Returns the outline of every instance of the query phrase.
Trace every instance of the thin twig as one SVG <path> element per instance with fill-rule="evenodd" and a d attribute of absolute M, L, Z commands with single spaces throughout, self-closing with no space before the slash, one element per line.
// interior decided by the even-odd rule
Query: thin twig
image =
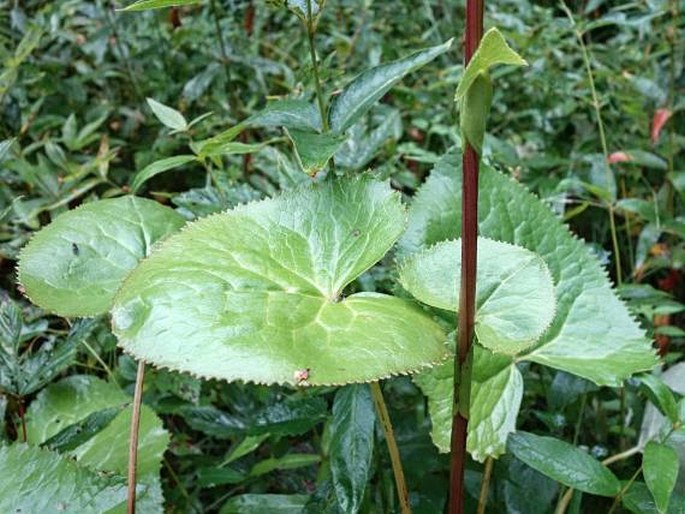
<path fill-rule="evenodd" d="M 485 514 L 489 492 L 493 468 L 494 460 L 491 456 L 486 459 L 485 466 L 481 486 L 478 506 L 477 510 L 477 514 Z"/>
<path fill-rule="evenodd" d="M 136 484 L 137 464 L 138 442 L 142 396 L 144 381 L 145 364 L 141 359 L 138 364 L 132 410 L 130 430 L 128 473 L 128 491 L 127 514 L 135 514 L 136 502 Z"/>
<path fill-rule="evenodd" d="M 370 384 L 373 401 L 385 436 L 386 442 L 390 456 L 398 495 L 402 514 L 411 514 L 409 498 L 399 452 L 390 418 L 379 383 L 377 381 Z"/>

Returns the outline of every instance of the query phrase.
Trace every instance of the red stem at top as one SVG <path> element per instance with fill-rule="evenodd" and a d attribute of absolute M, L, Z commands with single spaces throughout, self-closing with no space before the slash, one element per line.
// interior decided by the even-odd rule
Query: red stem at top
<path fill-rule="evenodd" d="M 479 157 L 472 147 L 464 141 L 462 194 L 461 261 L 460 302 L 459 309 L 457 351 L 454 370 L 455 381 L 453 418 L 451 440 L 451 468 L 449 510 L 450 514 L 464 514 L 464 468 L 467 455 L 466 446 L 468 419 L 458 409 L 460 374 L 471 350 L 474 329 L 478 222 L 478 189 Z M 483 34 L 483 22 L 484 0 L 466 0 L 465 66 L 469 63 L 478 46 Z"/>

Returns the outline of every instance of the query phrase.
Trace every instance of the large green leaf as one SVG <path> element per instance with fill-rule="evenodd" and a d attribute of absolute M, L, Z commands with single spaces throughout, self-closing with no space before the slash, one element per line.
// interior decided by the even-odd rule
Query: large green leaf
<path fill-rule="evenodd" d="M 376 293 L 363 293 L 342 297 L 343 288 L 387 253 L 404 228 L 404 211 L 398 195 L 387 185 L 365 176 L 310 185 L 287 191 L 276 198 L 237 207 L 231 211 L 194 222 L 185 230 L 166 241 L 129 276 L 116 297 L 113 312 L 113 329 L 124 349 L 137 357 L 164 367 L 187 371 L 200 376 L 267 383 L 334 384 L 369 381 L 397 373 L 409 372 L 443 359 L 446 353 L 444 332 L 431 319 L 405 300 Z"/>
<path fill-rule="evenodd" d="M 496 353 L 517 354 L 533 345 L 552 321 L 555 310 L 554 288 L 550 272 L 542 259 L 531 251 L 510 244 L 479 238 L 478 249 L 475 331 L 479 343 Z M 400 268 L 400 283 L 421 302 L 457 313 L 461 263 L 461 240 L 439 243 L 404 260 Z"/>
<path fill-rule="evenodd" d="M 513 432 L 523 393 L 523 379 L 511 357 L 496 354 L 475 345 L 467 444 L 467 449 L 474 459 L 482 462 L 488 457 L 497 457 L 505 452 L 508 435 Z M 452 420 L 453 362 L 446 362 L 430 370 L 414 376 L 414 380 L 428 398 L 432 425 L 431 438 L 441 452 L 449 452 Z"/>
<path fill-rule="evenodd" d="M 404 58 L 364 71 L 343 88 L 340 94 L 333 99 L 329 114 L 329 123 L 331 130 L 337 133 L 344 132 L 360 119 L 371 107 L 379 99 L 407 74 L 423 66 L 451 48 L 452 39 L 442 44 L 418 51 Z"/>
<path fill-rule="evenodd" d="M 24 444 L 17 444 L 10 446 L 0 446 L 0 513 L 47 513 L 68 512 L 88 514 L 102 514 L 126 501 L 126 486 L 124 480 L 115 476 L 102 475 L 94 471 L 80 466 L 71 460 L 51 451 L 28 446 Z"/>
<path fill-rule="evenodd" d="M 89 203 L 59 216 L 49 225 L 37 233 L 20 254 L 18 276 L 27 296 L 36 304 L 45 309 L 63 316 L 91 316 L 108 311 L 115 293 L 123 280 L 142 258 L 149 254 L 154 243 L 167 235 L 180 229 L 185 223 L 185 219 L 170 209 L 150 200 L 132 197 L 123 197 Z"/>
<path fill-rule="evenodd" d="M 668 509 L 670 498 L 676 484 L 679 468 L 678 453 L 672 448 L 664 444 L 651 441 L 644 447 L 643 460 L 643 474 L 645 482 L 651 494 L 660 513 L 666 513 Z"/>
<path fill-rule="evenodd" d="M 479 229 L 482 236 L 522 246 L 541 256 L 550 270 L 554 280 L 557 311 L 551 326 L 544 334 L 539 345 L 522 358 L 567 371 L 600 384 L 616 385 L 632 374 L 652 368 L 656 362 L 656 356 L 643 332 L 613 291 L 602 267 L 586 246 L 572 235 L 545 205 L 510 179 L 483 164 L 480 175 L 479 212 Z M 436 167 L 428 180 L 417 194 L 410 209 L 408 230 L 400 243 L 400 252 L 405 255 L 447 239 L 460 237 L 461 205 L 461 163 L 456 153 L 450 152 Z"/>
<path fill-rule="evenodd" d="M 516 457 L 527 465 L 569 487 L 592 494 L 604 496 L 614 496 L 618 494 L 621 488 L 619 481 L 613 473 L 590 455 L 570 444 L 554 438 L 539 436 L 525 432 L 517 432 L 509 437 L 508 448 Z"/>
<path fill-rule="evenodd" d="M 124 393 L 115 385 L 90 375 L 73 375 L 49 386 L 38 395 L 27 410 L 27 440 L 31 445 L 44 443 L 67 427 L 86 419 L 92 414 L 110 408 L 123 408 L 114 419 L 89 439 L 69 452 L 79 463 L 98 470 L 110 471 L 125 474 L 128 463 L 128 445 L 132 398 Z M 162 423 L 151 408 L 143 405 L 139 433 L 138 472 L 140 477 L 158 476 L 161 465 L 161 459 L 169 440 L 169 435 L 163 428 Z"/>
<path fill-rule="evenodd" d="M 67 440 L 78 445 L 73 448 L 65 448 L 67 454 L 80 464 L 96 471 L 126 475 L 128 463 L 128 451 L 132 398 L 124 393 L 115 385 L 92 376 L 74 375 L 49 386 L 39 394 L 27 411 L 27 435 L 29 444 L 41 444 L 54 441 L 56 436 L 63 434 L 67 437 L 70 428 L 78 431 L 88 419 L 96 423 L 95 416 L 113 410 L 115 415 L 108 423 L 101 423 L 88 439 L 80 441 L 77 436 Z M 159 474 L 163 455 L 169 443 L 169 435 L 152 409 L 143 405 L 140 419 L 138 454 L 138 482 L 140 490 L 137 501 L 137 511 L 144 514 L 162 512 L 161 482 Z M 126 511 L 117 508 L 117 513 Z"/>
<path fill-rule="evenodd" d="M 333 417 L 331 426 L 330 461 L 332 479 L 339 505 L 342 511 L 351 514 L 355 514 L 359 511 L 370 474 L 374 443 L 374 428 L 375 414 L 369 386 L 365 384 L 357 384 L 341 388 L 336 394 L 333 406 Z"/>

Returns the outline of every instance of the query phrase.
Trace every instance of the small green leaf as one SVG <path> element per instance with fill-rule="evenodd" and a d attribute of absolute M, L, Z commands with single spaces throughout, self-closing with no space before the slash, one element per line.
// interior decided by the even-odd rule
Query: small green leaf
<path fill-rule="evenodd" d="M 341 298 L 344 287 L 375 263 L 388 251 L 403 230 L 404 213 L 399 196 L 387 185 L 363 176 L 290 189 L 275 198 L 240 206 L 230 211 L 198 220 L 167 241 L 133 271 L 119 291 L 112 313 L 113 327 L 122 348 L 149 362 L 206 377 L 260 382 L 321 385 L 369 381 L 397 373 L 405 373 L 441 360 L 446 354 L 444 331 L 430 318 L 406 300 L 375 293 L 360 293 Z"/>
<path fill-rule="evenodd" d="M 299 435 L 308 431 L 326 418 L 328 407 L 324 399 L 319 397 L 305 398 L 291 399 L 271 405 L 256 415 L 249 429 L 249 434 L 256 435 L 267 433 L 285 436 Z"/>
<path fill-rule="evenodd" d="M 130 189 L 132 194 L 136 193 L 144 183 L 155 176 L 172 169 L 174 169 L 190 162 L 196 161 L 198 159 L 193 155 L 181 155 L 158 160 L 150 164 L 136 174 L 131 181 Z"/>
<path fill-rule="evenodd" d="M 652 402 L 673 424 L 679 421 L 679 416 L 678 407 L 672 391 L 661 379 L 653 375 L 644 374 L 639 377 Z"/>
<path fill-rule="evenodd" d="M 330 460 L 332 479 L 339 505 L 344 513 L 355 514 L 359 511 L 371 470 L 371 462 L 374 444 L 374 426 L 375 414 L 369 386 L 365 384 L 347 386 L 337 391 L 333 405 L 333 417 L 331 427 Z"/>
<path fill-rule="evenodd" d="M 643 483 L 639 481 L 635 481 L 629 487 L 622 497 L 623 506 L 631 512 L 635 514 L 663 514 L 657 509 L 653 498 L 647 486 Z M 679 495 L 674 492 L 670 498 L 667 514 L 682 514 L 685 510 L 685 498 Z"/>
<path fill-rule="evenodd" d="M 569 487 L 592 494 L 603 496 L 614 496 L 618 494 L 621 488 L 619 481 L 611 471 L 591 456 L 568 443 L 554 438 L 539 436 L 525 432 L 517 432 L 509 437 L 508 448 L 517 458 L 541 473 Z"/>
<path fill-rule="evenodd" d="M 286 128 L 290 129 L 313 132 L 320 132 L 322 128 L 321 116 L 317 108 L 312 104 L 304 100 L 294 99 L 285 99 L 268 103 L 264 108 L 240 123 L 209 139 L 195 143 L 194 147 L 200 157 L 220 154 L 222 149 L 228 148 L 232 149 L 237 148 L 239 143 L 231 143 L 235 138 L 247 128 L 270 127 Z"/>
<path fill-rule="evenodd" d="M 514 431 L 523 392 L 523 379 L 511 357 L 496 354 L 475 345 L 468 432 L 467 448 L 473 459 L 482 462 L 489 457 L 497 458 L 505 452 L 507 436 Z M 441 452 L 450 452 L 452 420 L 453 362 L 446 362 L 434 368 L 414 376 L 414 380 L 428 398 L 432 427 L 431 435 L 433 442 Z"/>
<path fill-rule="evenodd" d="M 119 477 L 103 476 L 87 468 L 80 466 L 72 460 L 51 451 L 28 446 L 24 444 L 15 444 L 10 446 L 0 445 L 0 513 L 46 513 L 50 512 L 99 513 L 105 512 L 125 502 L 127 489 L 125 482 Z"/>
<path fill-rule="evenodd" d="M 267 143 L 250 144 L 231 141 L 227 142 L 218 142 L 214 142 L 202 144 L 197 147 L 199 151 L 197 155 L 201 158 L 229 155 L 243 155 L 257 152 L 265 147 Z"/>
<path fill-rule="evenodd" d="M 307 24 L 317 20 L 321 13 L 325 0 L 285 0 L 286 6 Z"/>
<path fill-rule="evenodd" d="M 125 406 L 125 404 L 117 407 L 110 407 L 92 413 L 83 419 L 73 424 L 66 427 L 42 443 L 46 448 L 62 452 L 72 450 L 84 443 L 108 426 L 112 421 L 121 411 Z"/>
<path fill-rule="evenodd" d="M 311 176 L 315 175 L 324 168 L 330 159 L 338 150 L 345 140 L 345 136 L 328 133 L 320 133 L 291 129 L 286 129 L 286 133 L 293 144 L 298 162 L 304 172 Z"/>
<path fill-rule="evenodd" d="M 247 426 L 245 420 L 240 417 L 229 414 L 212 406 L 195 406 L 189 405 L 178 409 L 177 414 L 181 415 L 191 428 L 212 436 L 218 438 L 231 438 L 245 433 Z"/>
<path fill-rule="evenodd" d="M 309 495 L 287 495 L 265 494 L 244 494 L 232 498 L 221 507 L 220 514 L 301 514 L 309 498 Z"/>
<path fill-rule="evenodd" d="M 479 238 L 477 277 L 475 331 L 479 343 L 492 351 L 514 355 L 530 347 L 535 343 L 552 321 L 555 311 L 554 287 L 550 273 L 542 258 L 530 251 L 510 244 Z M 432 306 L 457 312 L 461 262 L 461 240 L 441 243 L 409 257 L 400 266 L 400 283 L 419 300 Z"/>
<path fill-rule="evenodd" d="M 478 74 L 467 91 L 463 98 L 459 99 L 460 121 L 460 128 L 463 139 L 471 145 L 478 155 L 482 155 L 482 147 L 486 129 L 486 124 L 492 103 L 493 91 L 492 81 L 486 71 Z"/>
<path fill-rule="evenodd" d="M 363 72 L 346 85 L 340 94 L 333 99 L 329 114 L 329 123 L 332 131 L 339 134 L 344 132 L 360 119 L 371 107 L 379 99 L 406 75 L 420 68 L 451 48 L 452 39 L 445 43 L 416 52 L 402 59 L 375 67 Z"/>
<path fill-rule="evenodd" d="M 460 82 L 455 95 L 455 102 L 466 96 L 468 90 L 476 80 L 479 75 L 488 72 L 490 68 L 498 64 L 502 64 L 522 66 L 526 66 L 528 63 L 509 47 L 499 30 L 495 28 L 491 28 L 484 35 L 477 49 L 469 63 Z"/>
<path fill-rule="evenodd" d="M 185 118 L 180 112 L 151 98 L 147 98 L 147 102 L 154 114 L 162 124 L 174 130 L 181 131 L 186 130 L 188 126 L 187 120 Z"/>
<path fill-rule="evenodd" d="M 122 9 L 122 11 L 140 11 L 163 8 L 177 6 L 195 5 L 200 3 L 202 0 L 139 0 Z"/>
<path fill-rule="evenodd" d="M 676 484 L 679 468 L 679 461 L 677 452 L 669 446 L 652 441 L 649 441 L 644 449 L 643 456 L 643 476 L 660 514 L 664 514 L 667 512 L 670 498 Z"/>
<path fill-rule="evenodd" d="M 250 472 L 250 477 L 256 477 L 278 470 L 285 470 L 311 466 L 320 462 L 321 458 L 318 454 L 308 454 L 292 453 L 279 458 L 272 458 L 261 461 L 253 466 Z"/>
<path fill-rule="evenodd" d="M 201 487 L 215 487 L 228 484 L 238 484 L 247 478 L 247 475 L 239 471 L 226 467 L 222 468 L 212 467 L 203 467 L 197 469 L 197 484 Z"/>
<path fill-rule="evenodd" d="M 170 233 L 177 231 L 185 224 L 185 219 L 171 209 L 151 200 L 132 197 L 122 197 L 89 203 L 59 216 L 49 225 L 37 233 L 20 254 L 18 278 L 29 298 L 40 307 L 63 316 L 90 316 L 106 312 L 110 307 L 115 293 L 123 280 L 151 250 L 153 244 Z"/>

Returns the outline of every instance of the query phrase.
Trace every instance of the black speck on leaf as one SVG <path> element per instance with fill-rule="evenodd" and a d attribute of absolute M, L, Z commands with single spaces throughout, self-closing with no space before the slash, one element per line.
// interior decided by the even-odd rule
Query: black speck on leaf
<path fill-rule="evenodd" d="M 72 243 L 72 253 L 76 256 L 78 256 L 80 252 L 80 250 L 77 244 L 76 243 Z"/>

